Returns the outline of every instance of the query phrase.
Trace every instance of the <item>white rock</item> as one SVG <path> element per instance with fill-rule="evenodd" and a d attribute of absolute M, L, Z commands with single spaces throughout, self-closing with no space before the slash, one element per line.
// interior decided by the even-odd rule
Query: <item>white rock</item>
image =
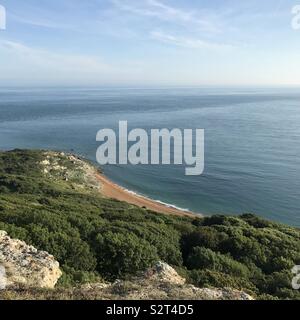
<path fill-rule="evenodd" d="M 18 285 L 22 285 L 26 287 L 45 288 L 54 288 L 59 278 L 61 277 L 62 273 L 59 267 L 59 263 L 49 254 L 47 252 L 39 251 L 32 246 L 28 246 L 26 243 L 19 240 L 11 239 L 5 231 L 0 231 L 0 266 L 4 267 L 6 275 L 6 281 L 7 287 L 13 287 Z"/>
<path fill-rule="evenodd" d="M 46 166 L 50 165 L 50 161 L 48 160 L 43 160 L 41 163 L 41 164 Z"/>
<path fill-rule="evenodd" d="M 174 268 L 163 262 L 157 262 L 154 267 L 146 271 L 146 277 L 148 274 L 152 280 L 156 280 L 169 283 L 181 285 L 185 284 L 186 280 L 180 276 L 178 274 L 175 270 Z"/>

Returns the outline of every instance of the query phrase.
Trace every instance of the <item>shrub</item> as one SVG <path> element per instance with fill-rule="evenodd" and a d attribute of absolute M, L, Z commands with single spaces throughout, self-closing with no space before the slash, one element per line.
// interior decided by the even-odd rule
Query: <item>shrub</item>
<path fill-rule="evenodd" d="M 146 269 L 158 259 L 156 248 L 150 245 L 146 240 L 140 239 L 135 235 L 131 234 L 107 232 L 103 235 L 98 235 L 96 248 L 97 247 L 98 268 L 99 273 L 110 279 L 114 279 L 130 275 L 134 275 L 138 272 Z"/>
<path fill-rule="evenodd" d="M 203 270 L 195 270 L 191 271 L 189 276 L 189 280 L 197 286 L 202 287 L 225 288 L 234 288 L 238 290 L 244 290 L 255 296 L 258 291 L 254 284 L 248 280 L 243 278 L 235 277 L 229 275 L 225 273 L 205 269 Z"/>
<path fill-rule="evenodd" d="M 39 249 L 47 251 L 59 261 L 64 272 L 59 285 L 73 285 L 77 283 L 93 282 L 102 277 L 107 279 L 126 278 L 148 268 L 157 260 L 162 260 L 174 266 L 193 283 L 198 286 L 227 287 L 251 291 L 261 298 L 300 299 L 300 292 L 291 289 L 291 267 L 300 263 L 300 233 L 299 229 L 267 221 L 252 214 L 247 214 L 240 217 L 216 216 L 201 218 L 178 217 L 159 214 L 118 201 L 103 198 L 96 191 L 77 188 L 57 177 L 53 179 L 43 175 L 39 164 L 44 157 L 42 152 L 17 150 L 10 152 L 0 152 L 0 229 L 8 232 L 11 237 L 23 240 Z M 73 164 L 66 159 L 61 159 L 66 168 L 75 168 Z M 80 183 L 79 173 L 75 183 Z"/>
<path fill-rule="evenodd" d="M 210 249 L 198 247 L 195 247 L 192 254 L 189 257 L 187 261 L 187 267 L 190 269 L 206 269 L 223 273 L 239 277 L 249 277 L 249 272 L 248 268 L 244 265 L 232 259 L 231 257 L 215 252 Z"/>

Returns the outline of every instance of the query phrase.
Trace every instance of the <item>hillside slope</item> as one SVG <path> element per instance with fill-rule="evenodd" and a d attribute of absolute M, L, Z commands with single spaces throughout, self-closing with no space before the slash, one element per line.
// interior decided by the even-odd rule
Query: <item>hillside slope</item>
<path fill-rule="evenodd" d="M 194 218 L 162 215 L 121 202 L 104 198 L 101 194 L 101 187 L 95 179 L 96 168 L 72 155 L 45 151 L 15 151 L 0 153 L 0 230 L 6 231 L 10 236 L 21 240 L 53 255 L 62 267 L 63 273 L 58 285 L 61 291 L 68 287 L 121 279 L 128 279 L 147 269 L 158 261 L 163 261 L 175 267 L 177 271 L 191 283 L 199 287 L 227 287 L 245 291 L 258 298 L 300 299 L 299 291 L 293 290 L 291 285 L 292 277 L 291 268 L 300 262 L 300 233 L 298 229 L 267 221 L 250 214 L 234 217 L 218 216 L 202 218 Z"/>

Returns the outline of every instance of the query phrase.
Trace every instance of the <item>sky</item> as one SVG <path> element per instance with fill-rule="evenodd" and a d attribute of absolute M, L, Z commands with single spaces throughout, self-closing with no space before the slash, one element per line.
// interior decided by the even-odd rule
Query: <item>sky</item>
<path fill-rule="evenodd" d="M 0 30 L 0 86 L 57 86 L 107 86 L 240 86 L 289 86 L 300 85 L 300 30 L 292 29 L 292 20 L 296 16 L 292 12 L 292 8 L 300 4 L 300 0 L 127 0 L 0 0 L 0 5 L 6 8 L 7 30 Z"/>

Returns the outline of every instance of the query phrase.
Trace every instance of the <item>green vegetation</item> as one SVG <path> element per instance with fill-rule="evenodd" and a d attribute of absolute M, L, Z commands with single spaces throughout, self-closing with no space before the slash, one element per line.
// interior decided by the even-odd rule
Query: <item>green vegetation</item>
<path fill-rule="evenodd" d="M 300 262 L 300 233 L 298 229 L 267 221 L 250 214 L 234 217 L 218 216 L 203 218 L 173 217 L 155 213 L 120 202 L 103 198 L 94 188 L 78 187 L 80 183 L 84 186 L 83 175 L 65 156 L 59 156 L 60 163 L 69 170 L 78 170 L 77 174 L 67 181 L 59 176 L 44 174 L 41 162 L 45 160 L 45 153 L 40 151 L 16 151 L 0 153 L 0 229 L 8 232 L 11 237 L 20 239 L 52 254 L 61 264 L 64 274 L 60 282 L 61 286 L 73 285 L 76 281 L 80 283 L 97 281 L 101 278 L 111 280 L 132 276 L 145 269 L 158 260 L 162 260 L 174 266 L 197 286 L 230 287 L 244 290 L 261 298 L 300 299 L 300 292 L 291 288 L 292 273 L 291 268 Z"/>

